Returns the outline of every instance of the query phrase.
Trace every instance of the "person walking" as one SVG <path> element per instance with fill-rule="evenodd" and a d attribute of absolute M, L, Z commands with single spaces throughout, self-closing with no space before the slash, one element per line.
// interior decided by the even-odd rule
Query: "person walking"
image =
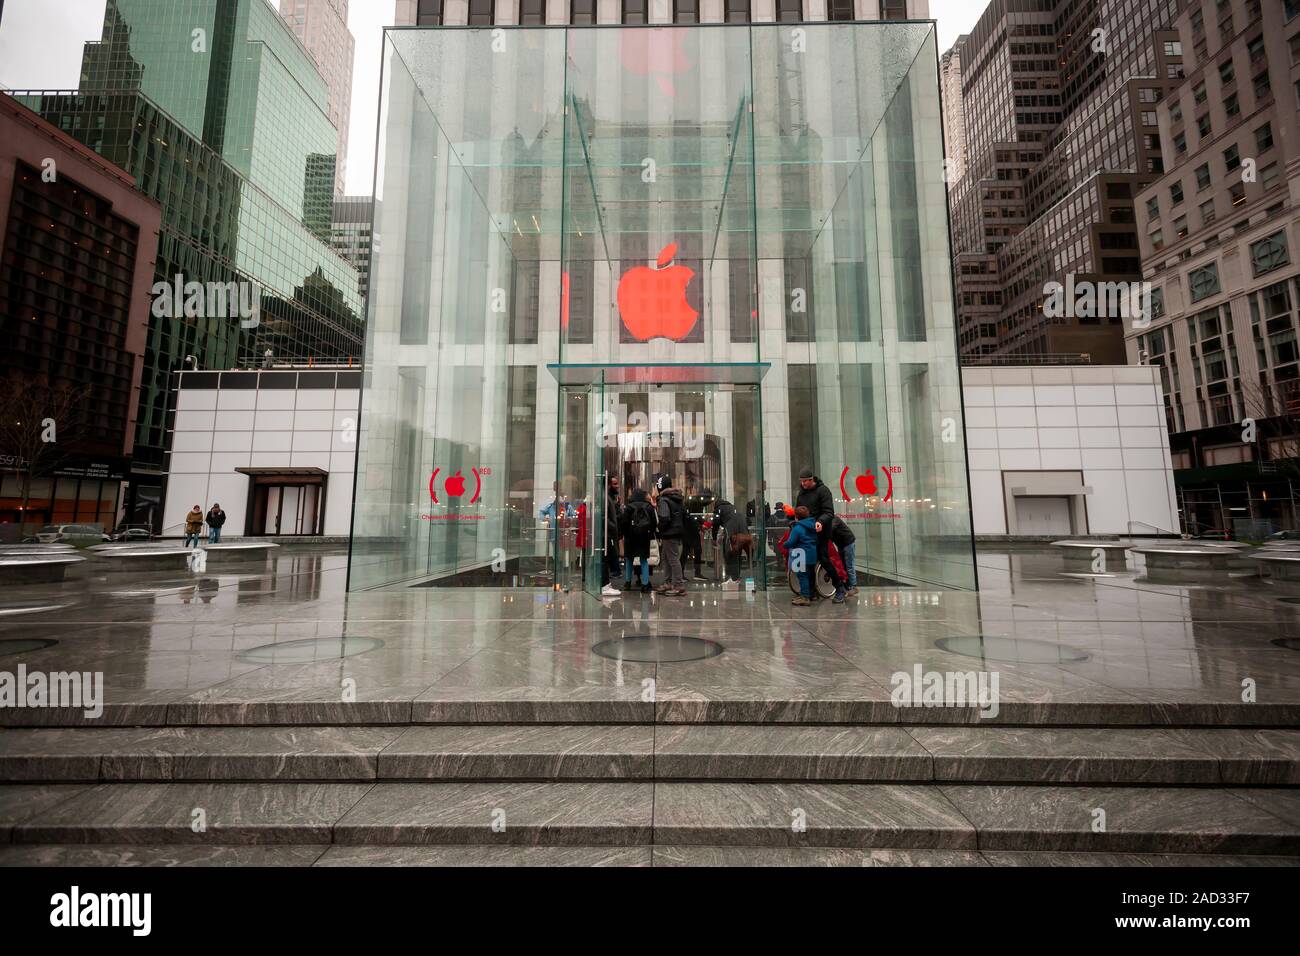
<path fill-rule="evenodd" d="M 184 547 L 197 547 L 203 526 L 204 514 L 200 506 L 196 504 L 185 516 L 184 529 Z"/>
<path fill-rule="evenodd" d="M 617 477 L 611 476 L 607 484 L 603 530 L 602 597 L 620 597 L 622 592 L 612 584 L 612 576 L 618 575 L 618 544 L 620 533 L 619 519 L 622 509 L 618 494 L 619 487 Z"/>
<path fill-rule="evenodd" d="M 683 549 L 682 560 L 684 565 L 692 558 L 694 566 L 693 575 L 696 580 L 705 580 L 701 569 L 702 551 L 702 535 L 700 527 L 700 522 L 689 510 L 684 508 L 683 513 Z"/>
<path fill-rule="evenodd" d="M 792 599 L 792 604 L 796 606 L 810 606 L 813 595 L 813 577 L 817 560 L 819 535 L 816 529 L 816 520 L 809 515 L 809 509 L 803 505 L 795 508 L 794 520 L 790 526 L 785 545 L 788 554 L 789 568 L 795 572 L 800 584 L 801 593 Z"/>
<path fill-rule="evenodd" d="M 685 504 L 681 491 L 673 487 L 671 476 L 666 474 L 660 476 L 656 483 L 656 509 L 661 550 L 666 568 L 666 581 L 656 590 L 666 596 L 680 596 L 685 594 L 685 583 L 681 560 L 685 522 Z"/>
<path fill-rule="evenodd" d="M 856 538 L 853 532 L 838 514 L 833 518 L 831 529 L 831 540 L 839 552 L 847 578 L 845 596 L 855 596 L 859 591 L 857 584 L 857 575 L 855 563 Z"/>
<path fill-rule="evenodd" d="M 632 590 L 634 560 L 640 563 L 640 590 L 644 593 L 650 591 L 650 545 L 657 532 L 657 520 L 655 508 L 651 504 L 645 490 L 638 488 L 630 491 L 629 500 L 620 517 L 620 530 L 624 545 L 625 590 Z"/>
<path fill-rule="evenodd" d="M 740 556 L 747 552 L 753 559 L 753 537 L 744 516 L 731 502 L 723 499 L 716 502 L 712 523 L 712 539 L 716 541 L 720 533 L 723 537 L 722 550 L 725 561 L 726 577 L 730 580 L 738 580 L 741 576 Z"/>
<path fill-rule="evenodd" d="M 209 533 L 208 539 L 210 544 L 220 543 L 221 538 L 222 528 L 226 520 L 226 513 L 221 508 L 220 503 L 214 503 L 213 507 L 209 510 L 206 516 L 206 521 L 208 525 Z"/>
<path fill-rule="evenodd" d="M 830 541 L 831 527 L 835 516 L 833 498 L 830 490 L 810 468 L 804 468 L 799 475 L 800 488 L 795 501 L 796 512 L 799 507 L 806 508 L 813 521 L 817 537 L 817 560 L 821 563 L 835 588 L 833 603 L 843 603 L 846 597 L 843 583 L 829 557 L 827 547 Z"/>

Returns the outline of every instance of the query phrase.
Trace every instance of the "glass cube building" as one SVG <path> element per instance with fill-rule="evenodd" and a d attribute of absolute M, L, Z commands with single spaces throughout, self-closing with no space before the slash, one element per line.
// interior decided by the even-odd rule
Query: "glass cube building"
<path fill-rule="evenodd" d="M 805 466 L 819 474 L 857 538 L 856 566 L 881 581 L 966 588 L 976 587 L 955 329 L 934 24 L 916 21 L 633 26 L 399 28 L 386 30 L 376 166 L 375 217 L 349 585 L 601 587 L 607 480 L 618 477 L 622 499 L 667 474 L 704 527 L 723 499 L 743 513 L 757 544 L 737 587 L 787 586 L 775 546 Z"/>

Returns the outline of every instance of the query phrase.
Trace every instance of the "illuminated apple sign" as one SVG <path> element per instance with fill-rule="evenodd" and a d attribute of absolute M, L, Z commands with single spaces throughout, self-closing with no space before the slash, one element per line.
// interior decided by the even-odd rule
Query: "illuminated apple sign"
<path fill-rule="evenodd" d="M 620 56 L 624 69 L 631 75 L 652 78 L 663 94 L 670 98 L 675 97 L 675 87 L 671 77 L 691 70 L 694 65 L 684 46 L 689 30 L 667 29 L 627 30 L 620 32 Z"/>
<path fill-rule="evenodd" d="M 641 266 L 629 270 L 621 279 L 617 293 L 617 303 L 624 326 L 635 339 L 643 342 L 658 337 L 680 342 L 695 326 L 699 313 L 687 302 L 686 289 L 696 273 L 685 265 L 669 265 L 677 251 L 677 244 L 669 243 L 659 254 L 656 268 Z"/>

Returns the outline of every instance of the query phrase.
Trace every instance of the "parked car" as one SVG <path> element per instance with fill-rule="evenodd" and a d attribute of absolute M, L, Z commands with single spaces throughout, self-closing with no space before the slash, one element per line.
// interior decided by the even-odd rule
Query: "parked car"
<path fill-rule="evenodd" d="M 31 543 L 62 543 L 80 546 L 88 546 L 111 541 L 110 536 L 104 533 L 102 524 L 66 524 L 52 525 L 45 526 L 34 535 L 26 540 Z"/>
<path fill-rule="evenodd" d="M 1280 530 L 1267 536 L 1266 540 L 1270 541 L 1289 540 L 1295 540 L 1300 539 L 1300 530 Z"/>
<path fill-rule="evenodd" d="M 141 524 L 133 524 L 120 526 L 112 535 L 112 541 L 126 543 L 151 541 L 154 536 L 150 526 Z"/>

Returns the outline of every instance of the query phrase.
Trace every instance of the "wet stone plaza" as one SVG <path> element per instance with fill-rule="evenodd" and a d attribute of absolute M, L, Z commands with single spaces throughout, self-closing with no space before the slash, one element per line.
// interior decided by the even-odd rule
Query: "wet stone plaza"
<path fill-rule="evenodd" d="M 683 599 L 631 592 L 613 600 L 539 589 L 403 588 L 347 593 L 344 548 L 291 546 L 203 571 L 108 572 L 77 566 L 62 583 L 6 584 L 0 611 L 0 862 L 10 865 L 437 864 L 763 865 L 1294 864 L 1300 855 L 1300 588 L 1235 569 L 1198 582 L 1156 583 L 1130 565 L 1097 575 L 1068 569 L 1059 549 L 1001 546 L 977 552 L 980 592 L 867 586 L 844 603 L 791 607 L 789 591 L 722 591 L 699 585 Z"/>

